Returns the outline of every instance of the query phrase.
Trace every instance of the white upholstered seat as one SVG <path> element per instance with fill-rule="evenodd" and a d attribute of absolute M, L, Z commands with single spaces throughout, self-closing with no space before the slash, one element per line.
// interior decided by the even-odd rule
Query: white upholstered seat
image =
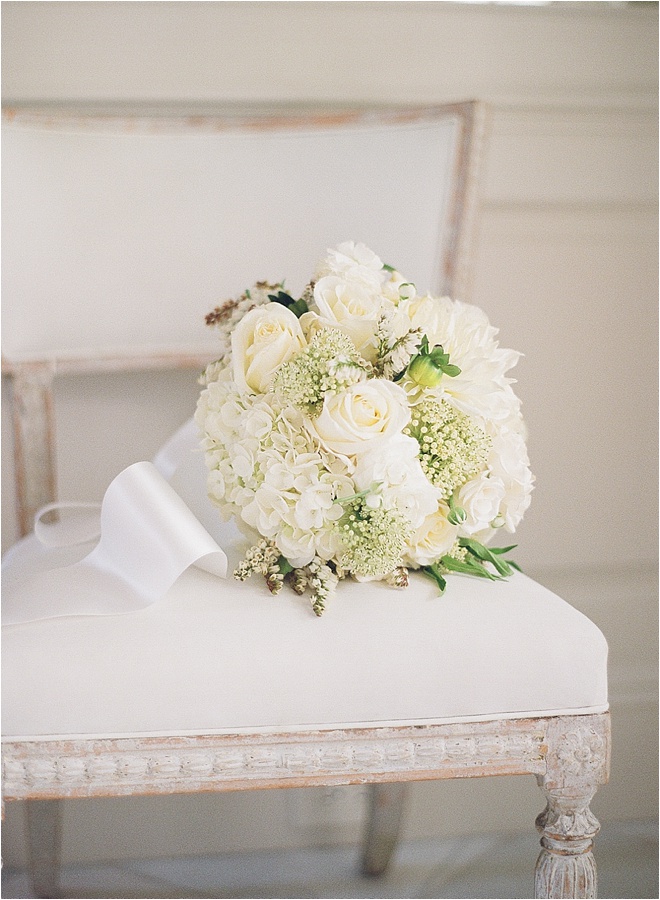
<path fill-rule="evenodd" d="M 385 723 L 442 722 L 479 719 L 595 713 L 607 710 L 607 644 L 597 627 L 569 604 L 522 574 L 494 583 L 454 574 L 443 597 L 432 580 L 420 573 L 413 574 L 406 589 L 348 580 L 341 584 L 322 621 L 312 614 L 308 601 L 287 590 L 273 598 L 261 577 L 239 583 L 230 576 L 249 544 L 231 521 L 224 524 L 206 498 L 204 460 L 196 450 L 196 428 L 190 423 L 182 428 L 154 460 L 228 556 L 228 578 L 218 578 L 191 565 L 162 599 L 144 609 L 117 615 L 59 617 L 3 628 L 3 733 L 9 737 L 78 735 L 110 737 L 157 734 L 188 735 L 292 727 L 300 729 Z M 85 556 L 94 545 L 49 549 L 33 534 L 20 541 L 6 557 L 2 571 L 11 603 L 22 576 Z M 54 582 L 51 591 L 67 593 L 72 588 L 66 580 Z M 547 655 L 553 658 L 553 679 L 547 676 Z"/>
<path fill-rule="evenodd" d="M 452 575 L 446 595 L 439 597 L 436 585 L 422 574 L 413 575 L 408 589 L 385 588 L 382 584 L 344 582 L 321 621 L 312 614 L 308 602 L 287 591 L 273 598 L 260 577 L 244 583 L 215 577 L 191 566 L 160 603 L 123 615 L 62 617 L 4 628 L 2 682 L 4 731 L 7 736 L 123 736 L 157 734 L 197 734 L 292 727 L 300 729 L 384 723 L 440 722 L 467 719 L 598 713 L 607 709 L 606 644 L 601 633 L 589 620 L 558 597 L 520 573 L 499 584 Z M 553 658 L 553 678 L 548 678 L 547 655 Z"/>
<path fill-rule="evenodd" d="M 308 601 L 287 590 L 274 597 L 259 576 L 240 583 L 230 576 L 249 544 L 231 521 L 224 524 L 206 498 L 204 459 L 196 450 L 196 429 L 192 422 L 181 428 L 154 460 L 228 556 L 228 578 L 219 578 L 192 566 L 180 576 L 164 598 L 144 609 L 119 615 L 59 617 L 5 627 L 3 638 L 3 733 L 9 736 L 87 735 L 91 737 L 160 734 L 206 734 L 241 730 L 392 724 L 598 713 L 607 710 L 607 644 L 597 626 L 566 602 L 521 573 L 496 583 L 454 574 L 443 597 L 430 578 L 416 572 L 405 589 L 348 580 L 342 583 L 322 620 L 312 614 Z M 6 557 L 2 571 L 10 593 L 20 589 L 20 576 L 84 557 L 94 545 L 49 549 L 33 534 L 20 541 Z M 67 580 L 54 582 L 51 591 L 70 592 Z M 553 658 L 553 679 L 547 676 L 547 657 Z"/>

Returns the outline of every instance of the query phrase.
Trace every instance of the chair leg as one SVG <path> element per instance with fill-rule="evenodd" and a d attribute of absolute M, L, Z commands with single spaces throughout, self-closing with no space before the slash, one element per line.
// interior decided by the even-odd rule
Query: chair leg
<path fill-rule="evenodd" d="M 536 825 L 541 834 L 541 850 L 535 868 L 535 898 L 595 898 L 597 894 L 597 876 L 595 860 L 592 852 L 594 839 L 601 825 L 588 807 L 599 785 L 607 781 L 609 769 L 610 741 L 609 715 L 577 717 L 558 717 L 547 734 L 547 772 L 536 777 L 546 797 L 546 808 L 537 819 Z"/>
<path fill-rule="evenodd" d="M 362 871 L 365 876 L 381 876 L 386 871 L 396 846 L 401 824 L 407 785 L 402 783 L 386 783 L 370 785 L 368 820 L 362 859 Z"/>
<path fill-rule="evenodd" d="M 582 795 L 546 791 L 548 802 L 546 809 L 537 819 L 537 827 L 542 834 L 541 843 L 542 849 L 536 864 L 535 877 L 535 898 L 597 898 L 597 876 L 595 860 L 592 851 L 594 838 L 600 829 L 600 824 L 588 807 L 594 792 Z"/>
<path fill-rule="evenodd" d="M 58 800 L 29 800 L 27 804 L 27 824 L 30 880 L 34 894 L 39 898 L 57 898 L 59 894 L 59 868 L 60 848 L 62 801 Z"/>

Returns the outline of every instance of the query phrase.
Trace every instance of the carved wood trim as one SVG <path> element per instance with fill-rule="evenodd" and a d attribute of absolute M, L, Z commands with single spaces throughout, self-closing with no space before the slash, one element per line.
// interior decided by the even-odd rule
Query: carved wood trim
<path fill-rule="evenodd" d="M 396 782 L 509 774 L 534 774 L 543 779 L 548 771 L 548 759 L 554 753 L 553 734 L 561 717 L 443 725 L 360 728 L 287 733 L 218 735 L 191 737 L 6 742 L 3 746 L 4 799 L 8 800 L 198 792 L 361 783 Z M 601 722 L 607 715 L 578 717 L 604 731 Z M 580 735 L 591 734 L 583 729 L 575 732 Z"/>
<path fill-rule="evenodd" d="M 541 834 L 541 851 L 535 867 L 535 896 L 546 898 L 595 898 L 597 894 L 597 870 L 592 850 L 594 839 L 601 825 L 588 807 L 598 786 L 608 780 L 610 760 L 610 720 L 608 715 L 590 717 L 566 717 L 553 720 L 548 731 L 548 751 L 546 757 L 546 772 L 537 778 L 547 800 L 546 808 L 537 819 L 536 825 Z"/>
<path fill-rule="evenodd" d="M 595 792 L 596 787 L 607 782 L 609 777 L 611 746 L 611 732 L 610 717 L 608 713 L 597 716 L 568 716 L 551 719 L 547 736 L 548 744 L 547 767 L 541 786 L 546 790 L 582 793 Z"/>

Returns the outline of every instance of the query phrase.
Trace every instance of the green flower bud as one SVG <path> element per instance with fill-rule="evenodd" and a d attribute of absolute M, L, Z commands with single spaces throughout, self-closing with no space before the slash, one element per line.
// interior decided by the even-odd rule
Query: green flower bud
<path fill-rule="evenodd" d="M 408 366 L 407 374 L 419 385 L 425 387 L 434 387 L 438 385 L 442 379 L 443 373 L 442 367 L 437 364 L 433 359 L 431 355 L 416 355 Z"/>
<path fill-rule="evenodd" d="M 462 525 L 466 521 L 467 517 L 466 511 L 461 506 L 456 506 L 452 496 L 448 499 L 449 507 L 449 513 L 447 517 L 449 523 L 456 526 Z"/>

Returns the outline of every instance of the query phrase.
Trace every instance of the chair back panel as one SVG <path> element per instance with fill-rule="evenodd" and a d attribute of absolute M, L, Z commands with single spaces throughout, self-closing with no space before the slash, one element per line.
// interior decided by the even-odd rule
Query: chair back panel
<path fill-rule="evenodd" d="M 3 355 L 6 360 L 60 359 L 213 350 L 213 337 L 204 326 L 204 315 L 220 301 L 237 294 L 257 280 L 286 279 L 291 290 L 301 290 L 326 248 L 344 240 L 364 241 L 384 259 L 415 278 L 420 289 L 449 293 L 457 279 L 457 243 L 462 236 L 468 160 L 461 145 L 473 106 L 469 105 L 401 113 L 390 111 L 283 119 L 203 117 L 109 117 L 20 112 L 5 115 L 3 139 Z"/>
<path fill-rule="evenodd" d="M 13 377 L 14 446 L 18 531 L 29 532 L 35 511 L 56 494 L 52 378 L 55 373 L 200 367 L 216 356 L 216 335 L 203 324 L 206 312 L 260 280 L 285 280 L 289 291 L 301 290 L 327 248 L 345 240 L 361 241 L 417 282 L 417 288 L 467 299 L 472 215 L 475 204 L 485 109 L 471 102 L 444 106 L 314 112 L 307 110 L 194 113 L 191 109 L 107 112 L 22 107 L 3 112 L 2 213 L 3 217 L 2 316 L 3 371 Z"/>

